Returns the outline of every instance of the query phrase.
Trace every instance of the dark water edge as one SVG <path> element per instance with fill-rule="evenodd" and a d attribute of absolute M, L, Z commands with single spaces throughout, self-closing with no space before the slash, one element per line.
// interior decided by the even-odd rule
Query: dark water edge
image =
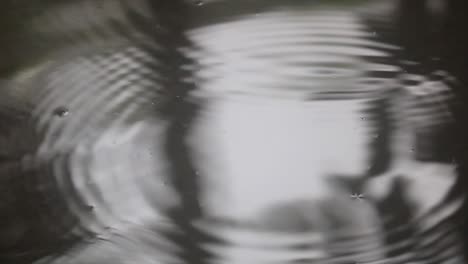
<path fill-rule="evenodd" d="M 196 43 L 186 35 L 188 31 L 254 14 L 259 14 L 285 6 L 294 10 L 304 9 L 304 0 L 293 5 L 285 1 L 223 1 L 202 3 L 175 1 L 120 1 L 125 20 L 117 15 L 110 25 L 99 26 L 102 21 L 93 22 L 98 26 L 82 33 L 78 25 L 74 32 L 60 27 L 49 12 L 59 5 L 74 4 L 80 8 L 80 1 L 44 1 L 36 6 L 30 1 L 6 1 L 0 15 L 0 81 L 1 96 L 0 101 L 0 211 L 0 263 L 119 263 L 137 256 L 153 256 L 152 260 L 140 259 L 133 263 L 174 263 L 210 263 L 219 261 L 224 253 L 217 249 L 233 247 L 234 242 L 225 239 L 224 234 L 232 228 L 263 236 L 261 224 L 214 217 L 202 202 L 208 185 L 202 180 L 203 167 L 187 142 L 188 135 L 204 120 L 202 114 L 210 111 L 210 103 L 189 99 L 207 80 L 191 80 L 194 69 L 198 69 L 201 59 L 211 55 L 186 52 L 180 50 L 197 50 Z M 456 164 L 456 183 L 439 208 L 462 197 L 463 205 L 453 216 L 435 226 L 435 230 L 447 223 L 456 227 L 437 237 L 441 240 L 457 232 L 463 242 L 463 253 L 468 252 L 466 206 L 467 141 L 468 94 L 466 88 L 468 74 L 467 33 L 464 27 L 468 19 L 466 0 L 448 0 L 445 11 L 435 17 L 424 7 L 425 1 L 402 1 L 388 1 L 397 7 L 389 22 L 377 16 L 364 16 L 362 22 L 369 32 L 376 32 L 376 41 L 403 48 L 380 61 L 375 57 L 376 62 L 397 61 L 402 71 L 437 79 L 446 79 L 454 100 L 449 107 L 455 121 L 429 137 L 432 144 L 419 154 L 417 160 Z M 80 155 L 77 146 L 96 143 L 85 139 L 99 136 L 95 134 L 112 130 L 114 123 L 131 124 L 148 116 L 161 121 L 149 131 L 164 131 L 163 141 L 152 140 L 153 134 L 141 132 L 139 147 L 150 144 L 166 163 L 164 184 L 175 193 L 177 204 L 165 203 L 173 193 L 161 191 L 161 196 L 154 196 L 152 181 L 144 181 L 140 184 L 142 196 L 148 207 L 163 214 L 162 220 L 129 227 L 124 235 L 108 226 L 111 213 L 100 214 L 100 210 L 115 213 L 115 204 L 106 204 L 107 195 L 99 183 L 86 188 L 97 204 L 88 204 L 76 180 L 56 175 L 76 175 L 76 168 L 70 165 L 72 159 L 83 167 L 93 167 L 96 159 L 109 155 L 108 167 L 123 165 L 121 171 L 129 174 L 144 167 L 146 157 L 132 159 L 135 149 L 112 148 L 108 151 Z M 150 86 L 142 83 L 128 95 L 130 99 L 114 102 L 113 97 L 131 86 L 116 86 L 115 91 L 98 98 L 99 89 L 90 89 L 81 102 L 97 114 L 88 116 L 74 109 L 80 104 L 55 103 L 48 94 L 56 88 L 32 93 L 35 100 L 49 99 L 40 107 L 25 101 L 6 88 L 14 74 L 50 58 L 63 58 L 51 67 L 59 84 L 67 84 L 61 77 L 73 79 L 75 67 L 88 67 L 90 62 L 96 63 L 92 73 L 113 63 L 126 63 L 110 55 L 123 49 L 130 56 L 150 58 L 136 61 L 147 71 L 128 70 L 139 78 L 150 81 Z M 390 88 L 389 94 L 368 101 L 369 119 L 374 119 L 379 136 L 369 147 L 376 153 L 367 172 L 359 179 L 338 181 L 351 193 L 359 192 L 366 181 L 386 171 L 391 155 L 387 148 L 391 141 L 392 120 L 385 120 L 390 98 L 394 98 Z M 384 230 L 405 227 L 382 240 L 390 245 L 411 236 L 418 237 L 416 227 L 406 224 L 414 208 L 397 193 L 405 193 L 405 182 L 397 179 L 393 184 L 394 195 L 375 205 L 382 215 L 396 215 L 395 219 L 384 224 Z M 313 229 L 300 204 L 291 205 L 286 202 L 273 209 L 271 226 L 294 234 L 299 229 L 306 233 Z M 410 250 L 421 250 L 425 263 L 446 263 L 436 255 L 452 245 L 441 243 L 440 248 L 427 249 L 416 243 Z M 295 259 L 295 263 L 353 263 L 345 252 L 341 258 L 338 244 L 338 252 L 333 260 Z M 111 75 L 114 79 L 103 85 L 115 85 L 122 76 L 110 69 L 103 74 L 97 74 L 83 86 L 91 87 L 95 81 Z M 341 216 L 333 210 L 327 211 L 324 206 L 305 204 L 339 222 Z M 56 123 L 76 117 L 82 120 L 63 130 L 54 131 Z M 393 73 L 370 70 L 369 76 L 384 79 L 396 78 Z M 90 53 L 91 59 L 70 67 L 67 60 Z M 337 97 L 354 98 L 354 94 L 326 94 L 318 98 L 335 102 Z M 85 9 L 75 8 L 86 14 L 99 14 L 99 5 L 89 4 Z M 80 90 L 76 89 L 62 96 L 68 100 L 80 97 Z M 291 245 L 290 252 L 300 252 L 308 245 Z M 388 255 L 403 255 L 409 248 L 397 248 Z M 281 218 L 284 213 L 299 222 L 291 225 Z M 48 79 L 40 76 L 31 85 L 48 84 Z M 127 115 L 125 109 L 134 107 L 135 102 L 143 107 Z M 351 204 L 330 201 L 331 206 L 347 208 Z M 93 179 L 93 170 L 83 170 L 84 179 Z M 108 113 L 124 116 L 123 121 L 115 121 Z M 43 151 L 43 142 L 50 142 L 52 151 Z M 103 5 L 102 9 L 112 15 L 112 5 Z M 114 241 L 118 248 L 107 247 L 106 241 Z M 437 116 L 438 107 L 433 107 L 431 113 L 426 115 Z M 90 255 L 92 260 L 75 258 L 80 255 Z M 432 98 L 446 98 L 443 91 Z M 160 167 L 147 171 L 158 175 Z M 448 73 L 437 76 L 438 69 Z M 338 238 L 338 242 L 347 242 L 347 238 Z M 336 241 L 330 239 L 329 243 L 334 246 Z M 50 112 L 45 119 L 41 114 Z M 114 257 L 102 255 L 103 251 Z M 136 51 L 124 47 L 136 47 Z"/>

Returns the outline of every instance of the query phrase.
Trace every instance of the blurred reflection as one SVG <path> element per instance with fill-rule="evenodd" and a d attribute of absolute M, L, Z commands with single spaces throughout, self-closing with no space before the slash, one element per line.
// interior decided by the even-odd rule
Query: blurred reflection
<path fill-rule="evenodd" d="M 199 1 L 66 1 L 25 2 L 6 1 L 7 12 L 0 20 L 1 39 L 0 88 L 0 263 L 92 263 L 464 263 L 463 218 L 466 211 L 464 179 L 466 147 L 458 138 L 464 130 L 463 62 L 452 54 L 466 55 L 466 50 L 453 43 L 459 34 L 460 3 L 454 1 L 276 1 L 213 0 Z"/>

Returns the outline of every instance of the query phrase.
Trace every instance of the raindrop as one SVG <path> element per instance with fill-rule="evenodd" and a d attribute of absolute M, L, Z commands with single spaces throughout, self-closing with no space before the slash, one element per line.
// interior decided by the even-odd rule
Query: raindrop
<path fill-rule="evenodd" d="M 69 114 L 69 110 L 65 107 L 61 106 L 59 107 L 58 107 L 53 111 L 54 115 L 58 116 L 59 117 L 64 117 L 68 115 Z"/>

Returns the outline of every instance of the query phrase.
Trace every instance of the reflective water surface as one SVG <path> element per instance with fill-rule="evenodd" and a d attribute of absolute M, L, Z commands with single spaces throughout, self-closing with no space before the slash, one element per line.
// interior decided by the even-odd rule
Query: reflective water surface
<path fill-rule="evenodd" d="M 179 1 L 175 0 L 41 1 L 6 1 L 0 15 L 0 174 L 0 263 L 69 264 L 191 263 L 275 264 L 298 263 L 453 264 L 466 263 L 466 230 L 467 116 L 467 38 L 463 26 L 467 16 L 465 1 L 451 0 L 372 0 L 326 1 L 236 0 Z"/>

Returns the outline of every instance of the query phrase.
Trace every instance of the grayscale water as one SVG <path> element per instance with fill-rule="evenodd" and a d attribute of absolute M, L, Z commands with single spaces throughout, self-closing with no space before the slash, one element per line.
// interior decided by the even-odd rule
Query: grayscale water
<path fill-rule="evenodd" d="M 460 264 L 467 263 L 466 178 L 468 171 L 468 91 L 468 41 L 465 27 L 468 14 L 464 0 L 212 0 L 196 1 L 164 0 L 65 0 L 61 1 L 11 0 L 1 2 L 0 21 L 0 264 L 229 264 Z"/>

